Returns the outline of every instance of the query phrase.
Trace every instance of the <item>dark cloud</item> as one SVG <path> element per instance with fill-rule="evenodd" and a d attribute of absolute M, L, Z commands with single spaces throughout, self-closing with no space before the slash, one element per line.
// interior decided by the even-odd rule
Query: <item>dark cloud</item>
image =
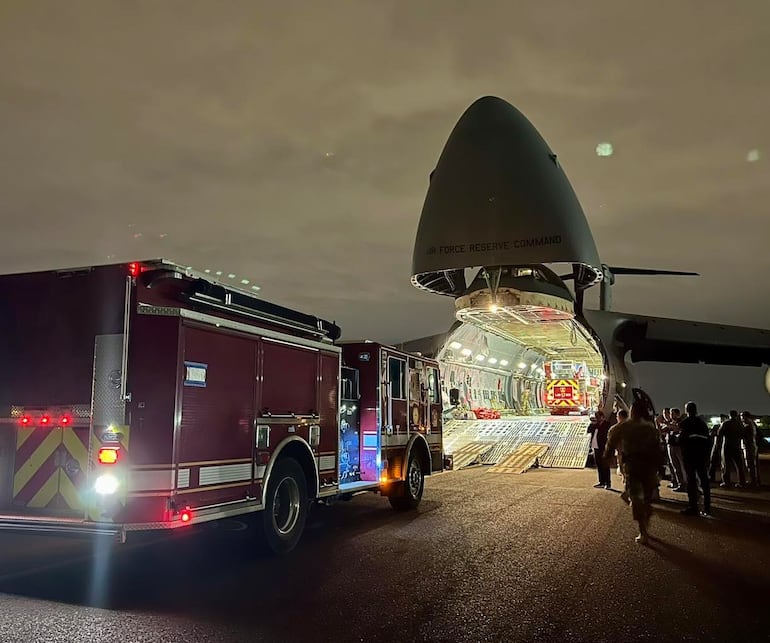
<path fill-rule="evenodd" d="M 354 1 L 257 3 L 243 1 L 73 2 L 5 2 L 0 10 L 0 196 L 4 233 L 0 242 L 0 271 L 12 271 L 157 256 L 255 281 L 265 297 L 338 319 L 349 337 L 368 336 L 392 341 L 445 329 L 451 321 L 451 303 L 416 291 L 409 283 L 412 243 L 431 170 L 454 123 L 474 99 L 489 92 L 504 97 L 528 115 L 557 153 L 584 206 L 604 260 L 615 264 L 698 270 L 702 278 L 620 278 L 615 293 L 616 307 L 638 312 L 762 326 L 770 325 L 770 254 L 766 250 L 769 194 L 770 128 L 767 117 L 770 7 L 762 0 L 733 5 L 689 1 L 633 5 L 609 0 L 578 6 L 573 2 L 521 3 L 430 1 L 416 3 Z M 598 159 L 594 149 L 603 140 L 614 144 L 614 156 Z M 745 160 L 751 148 L 762 153 L 757 163 Z"/>

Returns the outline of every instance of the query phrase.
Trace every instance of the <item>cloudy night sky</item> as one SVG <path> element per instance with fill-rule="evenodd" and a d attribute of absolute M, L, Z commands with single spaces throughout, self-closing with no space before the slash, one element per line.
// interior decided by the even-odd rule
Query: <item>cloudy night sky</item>
<path fill-rule="evenodd" d="M 726 2 L 576 2 L 342 1 L 52 1 L 0 0 L 0 217 L 0 273 L 162 257 L 201 269 L 221 270 L 261 286 L 264 298 L 339 321 L 346 337 L 396 341 L 444 331 L 452 321 L 452 301 L 415 290 L 409 283 L 412 245 L 430 173 L 456 120 L 477 97 L 491 93 L 506 99 L 528 116 L 557 154 L 585 210 L 603 260 L 609 264 L 699 271 L 702 277 L 619 277 L 614 293 L 615 310 L 770 328 L 770 118 L 770 4 L 765 0 Z M 725 370 L 674 366 L 648 386 L 660 397 L 674 379 L 722 388 Z M 762 382 L 764 369 L 737 369 L 750 384 L 731 395 L 738 406 L 770 402 Z M 613 146 L 612 156 L 597 156 L 598 143 Z"/>

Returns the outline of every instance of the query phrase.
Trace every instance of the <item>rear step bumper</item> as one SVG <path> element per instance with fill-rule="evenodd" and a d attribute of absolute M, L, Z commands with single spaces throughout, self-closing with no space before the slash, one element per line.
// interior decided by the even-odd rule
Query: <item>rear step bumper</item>
<path fill-rule="evenodd" d="M 110 538 L 120 543 L 125 542 L 125 531 L 121 525 L 114 525 L 101 523 L 91 523 L 83 521 L 51 518 L 46 519 L 4 515 L 0 515 L 0 532 L 30 532 L 39 534 L 81 538 Z"/>

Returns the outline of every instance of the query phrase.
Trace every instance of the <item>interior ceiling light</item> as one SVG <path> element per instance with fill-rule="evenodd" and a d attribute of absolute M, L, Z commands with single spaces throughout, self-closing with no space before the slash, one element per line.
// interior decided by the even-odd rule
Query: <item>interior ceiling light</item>
<path fill-rule="evenodd" d="M 746 160 L 749 162 L 755 162 L 759 160 L 760 158 L 760 153 L 758 149 L 752 149 L 747 152 Z"/>
<path fill-rule="evenodd" d="M 466 348 L 461 351 L 461 353 L 465 356 L 469 356 L 473 353 L 472 352 L 470 349 Z"/>
<path fill-rule="evenodd" d="M 455 350 L 458 350 L 462 348 L 462 344 L 456 341 L 454 341 L 450 343 L 450 347 Z"/>
<path fill-rule="evenodd" d="M 479 361 L 483 361 L 486 359 L 484 355 L 482 354 L 480 354 L 476 356 L 476 360 Z"/>
<path fill-rule="evenodd" d="M 612 156 L 613 152 L 613 146 L 608 142 L 600 142 L 596 147 L 596 152 L 597 156 L 602 157 L 607 157 Z"/>
<path fill-rule="evenodd" d="M 495 358 L 492 357 L 487 360 L 489 364 L 496 364 L 498 360 Z"/>
<path fill-rule="evenodd" d="M 521 362 L 518 364 L 518 368 L 520 369 L 524 369 L 526 366 L 527 365 L 523 362 Z"/>
<path fill-rule="evenodd" d="M 506 366 L 509 364 L 508 360 L 503 359 L 499 362 L 501 366 Z"/>
<path fill-rule="evenodd" d="M 512 358 L 513 364 L 524 363 L 522 369 L 531 364 L 530 360 L 537 362 L 556 360 L 561 359 L 586 363 L 587 367 L 597 373 L 603 372 L 603 360 L 594 340 L 585 328 L 576 320 L 562 316 L 560 312 L 542 308 L 535 310 L 528 307 L 502 308 L 496 313 L 489 312 L 488 307 L 457 312 L 457 318 L 462 321 L 465 335 L 473 345 L 478 345 L 481 337 L 475 336 L 470 339 L 474 331 L 489 337 L 489 342 L 486 348 L 479 348 L 478 352 L 486 354 L 506 353 L 510 349 L 496 350 L 492 342 L 501 340 L 512 343 L 519 350 L 526 350 L 526 354 L 522 352 L 514 353 Z M 542 360 L 535 360 L 531 352 L 541 356 Z M 550 312 L 555 313 L 548 322 Z"/>

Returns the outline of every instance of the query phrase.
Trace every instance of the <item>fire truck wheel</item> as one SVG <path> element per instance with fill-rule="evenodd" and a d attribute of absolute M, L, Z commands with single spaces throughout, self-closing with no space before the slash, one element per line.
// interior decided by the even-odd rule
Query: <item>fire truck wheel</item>
<path fill-rule="evenodd" d="M 267 546 L 275 553 L 282 554 L 290 552 L 297 544 L 303 532 L 309 510 L 309 502 L 305 475 L 300 465 L 293 458 L 285 458 L 276 462 L 269 479 L 263 516 L 263 529 Z"/>
<path fill-rule="evenodd" d="M 404 511 L 415 509 L 419 504 L 423 495 L 424 483 L 424 474 L 418 453 L 412 452 L 410 456 L 405 480 L 403 484 L 403 490 L 402 494 L 389 497 L 390 504 L 396 511 Z"/>

